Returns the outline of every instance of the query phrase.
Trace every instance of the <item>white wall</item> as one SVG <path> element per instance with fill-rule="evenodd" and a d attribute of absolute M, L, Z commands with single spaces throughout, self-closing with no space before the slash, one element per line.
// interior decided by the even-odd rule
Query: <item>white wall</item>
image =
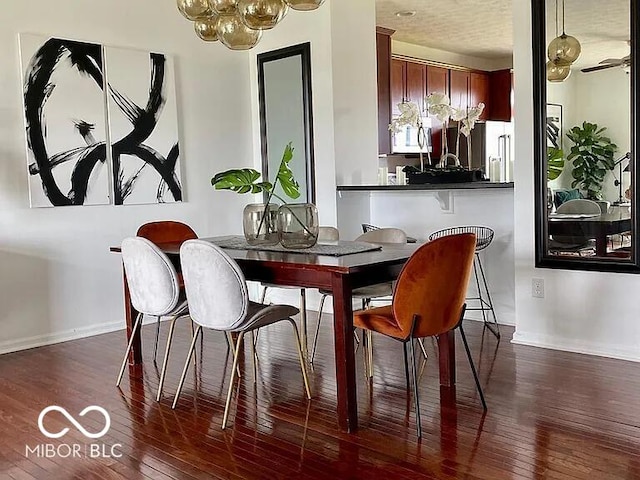
<path fill-rule="evenodd" d="M 392 54 L 405 56 L 438 62 L 480 70 L 491 71 L 507 69 L 512 67 L 512 58 L 508 57 L 497 59 L 491 59 L 471 56 L 408 43 L 395 40 L 392 40 Z"/>
<path fill-rule="evenodd" d="M 331 32 L 332 44 L 335 140 L 336 175 L 338 185 L 375 184 L 377 179 L 378 158 L 377 83 L 375 16 L 375 2 L 368 0 L 338 0 L 331 3 Z"/>
<path fill-rule="evenodd" d="M 247 166 L 253 163 L 248 54 L 230 51 L 218 44 L 206 44 L 195 37 L 191 25 L 178 14 L 174 2 L 112 0 L 105 2 L 89 2 L 76 0 L 34 1 L 5 0 L 0 24 L 0 169 L 0 352 L 123 327 L 122 279 L 119 256 L 108 252 L 109 246 L 116 245 L 126 236 L 133 235 L 140 224 L 151 220 L 174 219 L 187 222 L 202 236 L 241 232 L 241 212 L 248 199 L 232 193 L 214 191 L 208 180 L 218 171 L 236 166 Z M 184 185 L 187 201 L 177 205 L 76 207 L 29 209 L 24 132 L 21 102 L 22 89 L 17 38 L 20 31 L 104 43 L 110 45 L 162 51 L 175 57 Z"/>
<path fill-rule="evenodd" d="M 514 32 L 515 50 L 514 54 L 515 120 L 516 155 L 518 160 L 515 165 L 515 254 L 516 330 L 513 341 L 518 343 L 635 360 L 640 362 L 640 324 L 637 320 L 640 308 L 634 301 L 634 293 L 640 289 L 640 276 L 591 272 L 577 272 L 534 268 L 534 209 L 533 130 L 531 31 L 530 2 L 514 2 L 514 25 L 520 25 Z M 545 283 L 545 299 L 531 298 L 531 278 L 542 278 Z"/>

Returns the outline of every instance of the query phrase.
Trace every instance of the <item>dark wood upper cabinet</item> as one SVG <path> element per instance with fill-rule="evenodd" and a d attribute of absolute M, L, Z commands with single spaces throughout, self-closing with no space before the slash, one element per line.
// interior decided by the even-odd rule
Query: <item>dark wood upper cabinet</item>
<path fill-rule="evenodd" d="M 490 96 L 490 87 L 489 74 L 484 72 L 470 72 L 469 103 L 468 107 L 473 107 L 482 102 L 486 105 L 480 118 L 480 120 L 485 120 L 489 118 L 489 113 L 491 105 Z"/>
<path fill-rule="evenodd" d="M 411 62 L 407 62 L 406 71 L 406 101 L 410 101 L 416 103 L 421 111 L 425 111 L 426 79 L 426 65 Z"/>
<path fill-rule="evenodd" d="M 379 154 L 387 154 L 391 153 L 391 134 L 388 128 L 391 117 L 391 44 L 391 36 L 395 31 L 379 27 L 376 31 L 377 63 L 378 116 L 378 132 Z"/>
<path fill-rule="evenodd" d="M 466 109 L 469 105 L 469 95 L 470 71 L 452 70 L 450 72 L 450 92 L 451 106 L 455 108 L 461 108 Z"/>
<path fill-rule="evenodd" d="M 499 121 L 511 121 L 513 116 L 512 105 L 512 73 L 510 69 L 496 71 L 490 72 L 489 87 L 489 93 L 490 99 L 489 110 L 487 119 Z"/>
<path fill-rule="evenodd" d="M 449 95 L 449 76 L 450 70 L 445 68 L 428 65 L 426 68 L 426 91 L 427 95 L 434 93 L 440 93 Z M 433 159 L 438 159 L 442 153 L 442 124 L 435 119 L 435 117 L 431 116 L 431 134 L 432 156 Z"/>
<path fill-rule="evenodd" d="M 399 115 L 400 113 L 397 105 L 404 102 L 407 95 L 406 87 L 407 69 L 407 62 L 395 59 L 392 58 L 390 75 L 391 79 L 391 107 L 392 115 Z"/>

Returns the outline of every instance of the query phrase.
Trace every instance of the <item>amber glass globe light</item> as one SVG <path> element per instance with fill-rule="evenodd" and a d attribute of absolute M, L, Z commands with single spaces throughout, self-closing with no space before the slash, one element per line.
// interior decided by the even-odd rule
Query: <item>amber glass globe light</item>
<path fill-rule="evenodd" d="M 182 15 L 189 20 L 194 21 L 200 18 L 208 16 L 212 13 L 211 6 L 208 0 L 177 0 L 177 6 Z"/>
<path fill-rule="evenodd" d="M 194 22 L 194 28 L 196 33 L 199 38 L 205 41 L 210 42 L 214 42 L 218 40 L 218 36 L 216 30 L 217 16 L 213 15 L 213 16 L 199 20 Z"/>
<path fill-rule="evenodd" d="M 242 20 L 249 28 L 253 29 L 268 30 L 273 28 L 284 17 L 288 10 L 288 7 L 283 0 L 238 0 L 238 11 Z"/>
<path fill-rule="evenodd" d="M 562 82 L 568 78 L 571 72 L 571 71 L 569 66 L 559 65 L 556 62 L 549 60 L 546 65 L 547 80 L 550 82 L 557 83 Z"/>
<path fill-rule="evenodd" d="M 227 15 L 234 14 L 237 10 L 238 0 L 210 0 L 212 6 L 214 11 L 221 15 Z"/>
<path fill-rule="evenodd" d="M 548 56 L 550 60 L 555 61 L 556 64 L 562 66 L 566 66 L 570 65 L 576 61 L 580 55 L 581 51 L 581 46 L 578 40 L 574 37 L 564 33 L 550 42 L 548 49 Z"/>
<path fill-rule="evenodd" d="M 302 11 L 309 11 L 314 10 L 318 8 L 323 4 L 325 0 L 285 0 L 286 4 L 295 10 Z"/>
<path fill-rule="evenodd" d="M 255 46 L 259 41 L 262 35 L 262 31 L 251 29 L 244 24 L 238 13 L 231 15 L 220 15 L 216 23 L 216 31 L 221 42 L 227 47 L 232 50 L 247 50 Z"/>

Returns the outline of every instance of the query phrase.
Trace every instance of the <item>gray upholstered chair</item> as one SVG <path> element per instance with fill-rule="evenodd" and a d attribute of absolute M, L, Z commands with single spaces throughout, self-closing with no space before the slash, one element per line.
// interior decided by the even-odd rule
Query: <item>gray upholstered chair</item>
<path fill-rule="evenodd" d="M 161 397 L 175 325 L 178 318 L 186 317 L 188 313 L 187 303 L 185 299 L 180 297 L 180 287 L 177 273 L 169 258 L 150 240 L 140 237 L 131 237 L 123 240 L 121 248 L 123 261 L 132 305 L 139 312 L 133 327 L 130 338 L 117 380 L 116 385 L 120 385 L 134 338 L 140 328 L 144 315 L 155 316 L 159 322 L 161 317 L 167 316 L 172 317 L 157 395 L 157 401 Z"/>
<path fill-rule="evenodd" d="M 356 238 L 356 241 L 375 243 L 382 243 L 403 244 L 407 243 L 407 238 L 405 232 L 400 229 L 394 228 L 381 228 L 370 230 Z M 370 304 L 371 300 L 381 300 L 388 299 L 390 302 L 393 292 L 393 286 L 392 282 L 379 284 L 355 289 L 352 293 L 352 298 L 362 300 L 362 309 L 366 309 Z M 323 308 L 326 299 L 332 292 L 328 290 L 320 290 L 321 298 L 316 328 L 310 361 L 313 363 L 316 351 Z M 372 354 L 369 354 L 368 364 L 370 372 L 372 369 Z M 369 341 L 372 339 L 369 331 Z"/>
<path fill-rule="evenodd" d="M 300 309 L 301 315 L 302 337 L 303 350 L 306 355 L 307 343 L 307 329 L 306 306 L 306 289 L 295 286 L 287 286 L 265 283 L 262 284 L 263 289 L 261 294 L 260 303 L 264 304 L 268 287 L 269 288 L 298 289 L 300 290 Z M 320 226 L 318 234 L 318 243 L 339 241 L 339 231 L 337 228 L 330 226 Z"/>
<path fill-rule="evenodd" d="M 591 238 L 585 235 L 553 235 L 548 242 L 548 247 L 551 254 L 576 254 L 580 256 L 584 253 L 590 252 L 591 254 L 595 254 L 595 241 Z M 597 202 L 587 199 L 573 199 L 563 203 L 556 209 L 556 214 L 580 214 L 599 215 L 603 213 L 601 206 Z"/>
<path fill-rule="evenodd" d="M 245 334 L 283 320 L 290 322 L 294 331 L 306 394 L 311 398 L 306 369 L 297 325 L 291 317 L 299 312 L 297 308 L 287 305 L 264 305 L 250 301 L 245 277 L 236 262 L 217 246 L 203 240 L 189 240 L 184 243 L 180 250 L 181 263 L 186 292 L 190 307 L 190 316 L 197 326 L 187 357 L 172 407 L 176 407 L 185 379 L 198 336 L 202 335 L 203 327 L 215 330 L 238 334 L 234 354 L 232 371 L 222 425 L 222 429 L 226 428 L 231 398 L 240 354 Z M 252 350 L 255 344 L 251 343 Z"/>

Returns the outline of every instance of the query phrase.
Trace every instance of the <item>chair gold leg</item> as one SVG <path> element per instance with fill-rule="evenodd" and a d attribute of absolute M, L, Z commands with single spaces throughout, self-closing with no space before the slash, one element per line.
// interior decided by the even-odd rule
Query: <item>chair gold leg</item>
<path fill-rule="evenodd" d="M 417 339 L 423 355 L 425 360 L 428 360 L 428 355 L 422 338 L 419 338 Z"/>
<path fill-rule="evenodd" d="M 159 337 L 160 327 L 161 318 L 159 315 L 157 318 L 156 327 L 156 331 L 154 347 L 154 365 L 156 362 L 157 358 L 157 354 Z"/>
<path fill-rule="evenodd" d="M 231 400 L 235 378 L 236 372 L 237 367 L 238 369 L 238 359 L 244 336 L 244 332 L 240 332 L 238 336 L 237 342 L 234 353 L 234 358 L 232 370 L 232 376 L 230 382 L 226 400 L 224 413 L 223 418 L 222 427 L 223 431 L 226 428 L 228 417 Z"/>
<path fill-rule="evenodd" d="M 127 363 L 134 339 L 140 327 L 142 321 L 143 315 L 142 313 L 139 313 L 137 317 L 131 333 L 127 348 L 124 357 L 119 374 L 117 378 L 116 386 L 119 386 L 121 382 Z"/>
<path fill-rule="evenodd" d="M 369 378 L 373 379 L 373 338 L 372 331 L 370 330 L 366 330 L 365 334 L 367 335 L 368 351 L 367 351 L 369 370 L 368 374 Z"/>
<path fill-rule="evenodd" d="M 195 326 L 195 321 L 194 323 L 192 319 L 191 321 L 191 325 L 192 339 L 195 335 L 195 331 L 196 327 Z M 197 351 L 194 351 L 193 359 L 194 361 L 194 368 L 198 367 L 197 366 Z"/>
<path fill-rule="evenodd" d="M 313 343 L 310 361 L 310 363 L 313 363 L 315 356 L 320 329 L 320 325 L 322 318 L 322 314 L 324 306 L 325 301 L 328 295 L 324 294 L 321 297 L 318 316 L 316 328 Z"/>
<path fill-rule="evenodd" d="M 301 327 L 301 343 L 303 351 L 304 357 L 308 359 L 308 341 L 307 339 L 308 335 L 307 322 L 306 299 L 306 289 L 302 288 L 300 291 L 300 305 Z"/>
<path fill-rule="evenodd" d="M 196 344 L 198 337 L 202 332 L 202 326 L 198 325 L 192 340 L 181 376 L 174 400 L 172 404 L 172 409 L 175 409 L 185 381 L 186 375 L 188 371 L 190 361 L 196 346 Z"/>
<path fill-rule="evenodd" d="M 156 399 L 157 402 L 159 402 L 161 398 L 168 364 L 168 360 L 176 323 L 179 317 L 175 316 L 170 320 L 170 326 L 165 352 L 158 389 Z"/>
<path fill-rule="evenodd" d="M 408 344 L 410 357 L 412 381 L 414 398 L 416 418 L 416 423 L 417 437 L 420 439 L 422 436 L 421 415 L 420 410 L 419 395 L 417 377 L 416 362 L 414 346 L 414 338 L 410 337 L 408 340 Z"/>
<path fill-rule="evenodd" d="M 251 331 L 251 339 L 250 344 L 252 357 L 253 373 L 253 379 L 254 385 L 257 384 L 257 363 L 258 359 L 256 349 L 256 338 L 255 331 Z"/>
<path fill-rule="evenodd" d="M 299 359 L 301 367 L 306 393 L 309 400 L 312 398 L 309 385 L 308 375 L 306 370 L 305 359 L 303 354 L 299 331 L 297 326 L 294 320 L 288 319 L 292 326 L 294 331 L 297 349 L 298 349 Z"/>
<path fill-rule="evenodd" d="M 231 332 L 226 331 L 225 334 L 227 339 L 228 345 L 229 345 L 233 355 L 235 355 L 235 345 Z M 241 373 L 239 368 L 238 366 L 237 371 L 238 377 L 241 378 Z"/>

